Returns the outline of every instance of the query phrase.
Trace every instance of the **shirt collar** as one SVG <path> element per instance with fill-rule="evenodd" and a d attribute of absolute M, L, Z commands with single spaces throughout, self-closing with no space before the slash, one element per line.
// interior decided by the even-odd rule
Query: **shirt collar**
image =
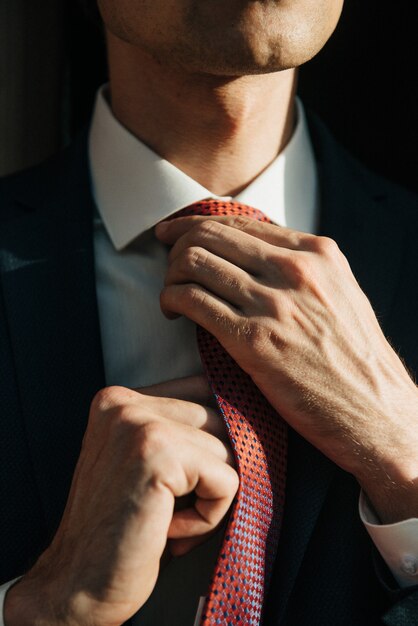
<path fill-rule="evenodd" d="M 115 248 L 121 250 L 137 237 L 160 221 L 184 207 L 207 198 L 217 198 L 217 196 L 170 163 L 159 156 L 120 124 L 113 114 L 105 96 L 106 90 L 105 86 L 98 91 L 89 137 L 89 154 L 93 195 L 100 215 Z M 275 222 L 299 230 L 313 232 L 316 221 L 317 175 L 314 157 L 302 103 L 297 99 L 297 123 L 291 139 L 285 148 L 271 164 L 248 186 L 234 199 L 259 209 Z"/>

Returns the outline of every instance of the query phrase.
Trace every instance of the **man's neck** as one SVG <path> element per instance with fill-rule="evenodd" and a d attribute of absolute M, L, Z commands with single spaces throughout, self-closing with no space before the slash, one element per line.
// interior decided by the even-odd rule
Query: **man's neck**
<path fill-rule="evenodd" d="M 124 126 L 160 155 L 217 195 L 235 195 L 269 165 L 291 138 L 294 122 L 295 70 L 288 70 L 271 74 L 235 78 L 185 74 L 163 66 L 140 50 L 108 35 L 111 103 L 114 114 Z"/>

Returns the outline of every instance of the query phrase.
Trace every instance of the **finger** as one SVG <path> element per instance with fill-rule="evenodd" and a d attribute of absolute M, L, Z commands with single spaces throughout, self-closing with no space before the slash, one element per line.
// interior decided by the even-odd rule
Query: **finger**
<path fill-rule="evenodd" d="M 177 240 L 188 232 L 193 228 L 199 226 L 206 221 L 209 221 L 228 226 L 234 229 L 255 237 L 269 244 L 295 250 L 308 250 L 311 241 L 315 239 L 313 235 L 290 229 L 274 224 L 251 219 L 244 216 L 236 215 L 238 216 L 213 216 L 208 220 L 208 216 L 192 216 L 176 218 L 172 220 L 159 223 L 155 228 L 155 232 L 158 239 L 166 244 L 173 245 Z"/>
<path fill-rule="evenodd" d="M 199 249 L 205 250 L 227 261 L 254 276 L 262 274 L 270 260 L 277 253 L 277 248 L 256 237 L 231 227 L 215 220 L 206 220 L 200 222 L 190 230 L 176 240 L 169 254 L 169 262 L 173 262 L 186 254 L 190 255 L 188 260 L 192 263 L 193 257 L 190 250 Z"/>
<path fill-rule="evenodd" d="M 178 539 L 206 535 L 216 528 L 228 511 L 238 489 L 239 481 L 236 471 L 215 457 L 211 458 L 201 456 L 199 470 L 199 479 L 195 488 L 196 500 L 193 508 L 178 511 L 174 513 L 168 533 L 168 539 Z"/>
<path fill-rule="evenodd" d="M 185 424 L 176 424 L 181 430 L 180 437 L 177 432 L 176 435 L 182 443 L 189 443 L 200 448 L 203 453 L 207 453 L 217 457 L 221 461 L 232 467 L 235 467 L 235 460 L 226 427 L 221 416 L 217 414 L 217 421 L 219 422 L 221 430 L 221 435 L 219 436 L 204 431 Z"/>
<path fill-rule="evenodd" d="M 203 248 L 197 247 L 190 247 L 176 257 L 170 265 L 166 274 L 165 285 L 169 286 L 175 284 L 196 283 L 218 296 L 235 307 L 241 310 L 255 299 L 260 286 L 248 273 L 235 265 L 212 253 Z"/>
<path fill-rule="evenodd" d="M 137 388 L 137 391 L 145 395 L 170 398 L 192 402 L 208 406 L 217 406 L 214 403 L 214 396 L 207 379 L 205 375 L 197 375 L 168 381 L 145 387 Z"/>
<path fill-rule="evenodd" d="M 212 408 L 197 403 L 169 398 L 165 398 L 149 396 L 142 396 L 143 402 L 141 402 L 141 397 L 138 393 L 140 397 L 141 407 L 142 410 L 146 407 L 149 416 L 159 419 L 164 419 L 202 431 L 224 441 L 228 441 L 228 437 L 225 427 L 223 419 L 216 408 Z M 214 404 L 216 401 L 212 395 Z"/>
<path fill-rule="evenodd" d="M 107 404 L 118 412 L 123 408 L 126 417 L 139 424 L 149 421 L 167 420 L 191 427 L 197 430 L 202 430 L 227 442 L 227 437 L 223 420 L 216 407 L 212 408 L 196 403 L 172 398 L 158 397 L 146 395 L 128 388 L 115 388 L 105 388 L 101 393 L 101 399 L 96 402 Z M 109 425 L 112 420 L 101 419 L 97 422 Z M 111 395 L 112 399 L 108 399 Z"/>
<path fill-rule="evenodd" d="M 241 327 L 243 319 L 241 312 L 235 307 L 196 283 L 173 285 L 168 286 L 163 289 L 160 296 L 160 304 L 163 312 L 168 318 L 175 314 L 184 315 L 211 333 L 227 348 L 226 341 L 235 329 Z"/>

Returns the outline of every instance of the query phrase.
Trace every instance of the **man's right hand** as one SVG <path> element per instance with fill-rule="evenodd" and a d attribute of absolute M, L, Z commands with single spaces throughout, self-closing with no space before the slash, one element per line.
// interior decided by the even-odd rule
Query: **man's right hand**
<path fill-rule="evenodd" d="M 92 403 L 88 425 L 63 518 L 53 541 L 29 573 L 8 592 L 5 605 L 5 626 L 41 625 L 46 626 L 119 626 L 137 612 L 149 597 L 156 583 L 162 554 L 169 538 L 175 554 L 183 553 L 216 528 L 228 511 L 238 487 L 238 480 L 223 423 L 216 411 L 199 403 L 201 395 L 209 396 L 205 383 L 200 379 L 177 381 L 138 392 L 120 387 L 110 387 L 99 392 Z M 174 512 L 175 499 L 190 493 L 195 493 L 193 505 Z M 194 391 L 194 403 L 180 398 L 191 395 L 187 391 L 200 388 L 200 392 Z"/>

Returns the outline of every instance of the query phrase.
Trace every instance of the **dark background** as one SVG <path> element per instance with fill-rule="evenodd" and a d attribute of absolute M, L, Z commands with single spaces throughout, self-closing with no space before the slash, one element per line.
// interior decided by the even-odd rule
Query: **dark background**
<path fill-rule="evenodd" d="M 384 2 L 377 0 L 346 0 L 342 18 L 334 35 L 317 57 L 302 68 L 300 74 L 299 92 L 306 104 L 323 118 L 336 136 L 351 152 L 372 169 L 410 188 L 418 190 L 418 181 L 416 176 L 415 147 L 417 140 L 417 112 L 416 67 L 418 57 L 417 48 L 416 21 L 413 17 L 415 4 L 411 1 Z M 96 88 L 106 79 L 105 55 L 100 32 L 82 13 L 77 3 L 68 1 L 67 33 L 69 54 L 71 130 L 75 132 L 88 120 Z"/>

